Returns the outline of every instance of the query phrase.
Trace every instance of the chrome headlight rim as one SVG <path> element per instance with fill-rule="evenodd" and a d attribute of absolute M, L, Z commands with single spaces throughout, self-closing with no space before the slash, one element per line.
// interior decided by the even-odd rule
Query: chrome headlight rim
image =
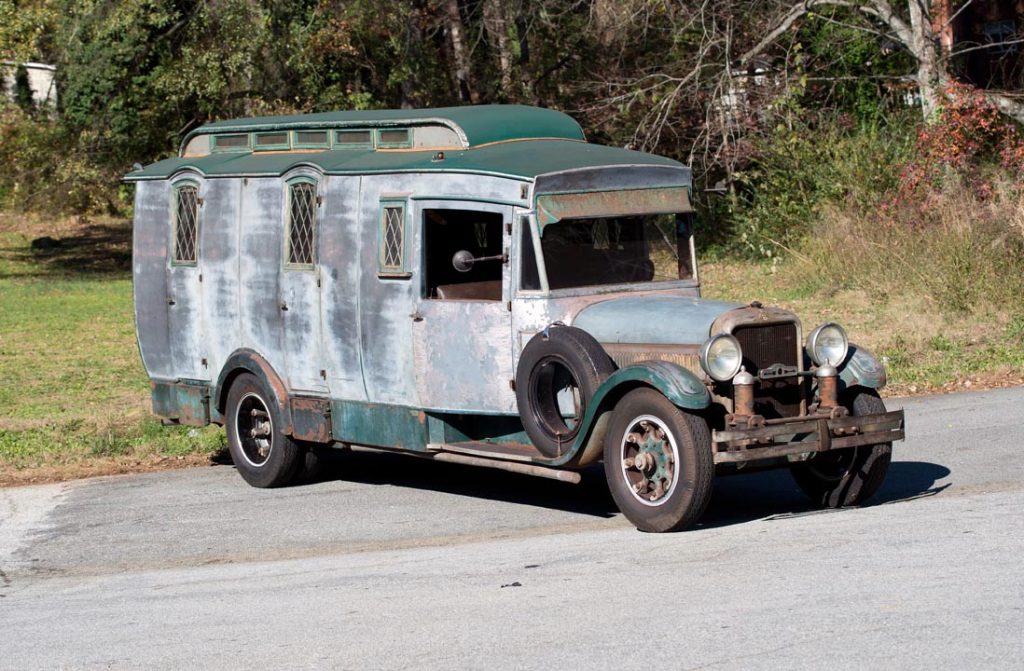
<path fill-rule="evenodd" d="M 742 366 L 742 349 L 737 339 L 732 334 L 717 334 L 709 339 L 702 345 L 699 356 L 701 366 L 705 373 L 712 379 L 719 382 L 725 382 L 732 379 L 740 370 Z M 727 369 L 713 367 L 708 355 L 714 354 L 714 349 L 720 343 L 731 343 L 735 351 L 735 364 Z M 716 356 L 715 361 L 720 361 Z"/>
<path fill-rule="evenodd" d="M 838 324 L 834 322 L 825 322 L 811 331 L 807 338 L 805 348 L 808 355 L 817 366 L 829 365 L 838 367 L 845 361 L 849 351 L 849 340 L 845 330 Z M 827 346 L 825 341 L 830 335 L 829 331 L 835 331 L 841 336 L 842 346 L 841 350 L 836 350 L 830 353 L 818 351 L 822 348 Z"/>

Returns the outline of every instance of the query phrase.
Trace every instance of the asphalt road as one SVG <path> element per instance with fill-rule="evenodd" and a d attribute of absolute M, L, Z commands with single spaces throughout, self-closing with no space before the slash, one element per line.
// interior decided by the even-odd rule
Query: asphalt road
<path fill-rule="evenodd" d="M 81 481 L 63 485 L 0 489 L 0 669 L 103 668 L 378 668 L 907 669 L 1024 668 L 1024 389 L 1009 389 L 889 402 L 907 410 L 909 440 L 897 446 L 888 481 L 870 505 L 859 509 L 813 512 L 784 471 L 719 478 L 710 509 L 698 530 L 672 535 L 639 534 L 616 513 L 597 473 L 577 486 L 500 472 L 380 455 L 347 455 L 324 482 L 274 491 L 250 489 L 229 466 Z"/>

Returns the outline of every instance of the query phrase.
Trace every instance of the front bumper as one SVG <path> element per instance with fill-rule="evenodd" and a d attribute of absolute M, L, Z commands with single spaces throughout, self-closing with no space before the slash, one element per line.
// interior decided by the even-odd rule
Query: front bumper
<path fill-rule="evenodd" d="M 737 463 L 869 445 L 893 442 L 904 438 L 904 413 L 902 409 L 875 415 L 832 417 L 824 415 L 765 420 L 762 425 L 750 428 L 730 428 L 712 431 L 714 463 Z"/>

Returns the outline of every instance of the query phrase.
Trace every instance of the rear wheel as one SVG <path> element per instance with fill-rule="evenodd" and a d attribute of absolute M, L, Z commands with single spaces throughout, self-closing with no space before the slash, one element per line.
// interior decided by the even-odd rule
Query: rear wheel
<path fill-rule="evenodd" d="M 819 508 L 835 508 L 859 505 L 876 493 L 886 476 L 891 460 L 891 442 L 817 453 L 807 461 L 793 464 L 790 469 L 794 480 Z M 845 394 L 842 403 L 854 417 L 886 413 L 886 406 L 874 390 L 860 388 L 851 390 Z"/>
<path fill-rule="evenodd" d="M 276 403 L 271 395 L 254 375 L 245 372 L 237 377 L 230 388 L 226 405 L 226 427 L 229 449 L 236 468 L 245 481 L 254 487 L 265 488 L 282 486 L 290 482 L 303 464 L 303 449 L 282 431 L 284 424 Z"/>
<path fill-rule="evenodd" d="M 654 389 L 642 388 L 627 393 L 616 406 L 604 447 L 604 467 L 609 489 L 620 510 L 639 530 L 653 532 L 678 531 L 693 525 L 704 512 L 711 494 L 714 469 L 710 435 L 706 422 L 701 418 L 681 410 Z"/>

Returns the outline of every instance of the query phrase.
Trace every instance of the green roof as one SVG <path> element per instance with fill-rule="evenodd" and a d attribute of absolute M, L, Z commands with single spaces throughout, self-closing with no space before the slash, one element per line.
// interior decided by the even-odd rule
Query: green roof
<path fill-rule="evenodd" d="M 431 109 L 401 110 L 341 111 L 285 116 L 261 117 L 227 120 L 207 124 L 190 132 L 184 140 L 185 145 L 195 135 L 219 133 L 290 129 L 358 127 L 362 128 L 422 125 L 429 123 L 437 123 L 450 127 L 466 139 L 469 147 L 515 139 L 538 138 L 553 138 L 586 140 L 579 124 L 568 115 L 553 110 L 519 105 L 483 105 Z"/>
<path fill-rule="evenodd" d="M 209 177 L 243 176 L 279 176 L 300 165 L 314 166 L 327 174 L 360 174 L 406 172 L 462 172 L 499 175 L 530 180 L 539 175 L 588 168 L 624 166 L 660 166 L 684 168 L 683 164 L 668 158 L 640 152 L 566 139 L 537 139 L 507 142 L 462 150 L 445 150 L 443 160 L 435 160 L 436 151 L 377 151 L 358 149 L 339 149 L 317 152 L 250 153 L 246 152 L 214 153 L 206 156 L 173 158 L 160 161 L 128 174 L 125 180 L 165 179 L 182 169 L 191 168 Z"/>

